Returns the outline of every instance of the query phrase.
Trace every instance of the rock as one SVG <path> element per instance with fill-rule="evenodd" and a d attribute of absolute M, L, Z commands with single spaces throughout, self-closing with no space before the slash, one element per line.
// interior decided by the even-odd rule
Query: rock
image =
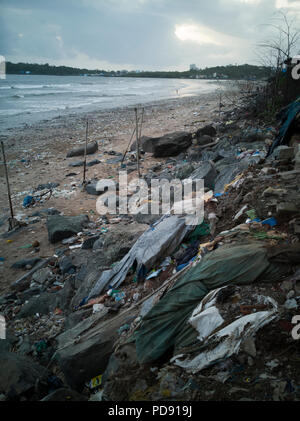
<path fill-rule="evenodd" d="M 176 132 L 167 134 L 159 138 L 158 137 L 154 143 L 153 141 L 153 151 L 154 157 L 162 157 L 175 156 L 188 148 L 192 143 L 192 134 L 187 132 Z"/>
<path fill-rule="evenodd" d="M 56 308 L 56 302 L 57 294 L 53 293 L 44 292 L 37 296 L 30 298 L 27 303 L 25 303 L 15 318 L 20 319 L 35 315 L 37 313 L 41 315 L 45 315 L 52 311 Z"/>
<path fill-rule="evenodd" d="M 29 288 L 31 279 L 34 273 L 38 270 L 46 266 L 50 260 L 50 258 L 41 261 L 36 264 L 35 267 L 14 282 L 11 286 L 12 289 L 18 291 L 23 291 Z"/>
<path fill-rule="evenodd" d="M 84 161 L 75 161 L 77 162 L 70 163 L 69 166 L 70 167 L 80 167 L 84 165 Z"/>
<path fill-rule="evenodd" d="M 93 160 L 87 163 L 86 165 L 87 167 L 91 167 L 99 164 L 100 163 L 102 162 L 97 159 L 96 159 L 94 160 Z"/>
<path fill-rule="evenodd" d="M 284 145 L 281 145 L 276 148 L 274 152 L 274 156 L 279 160 L 286 160 L 293 159 L 295 154 L 295 150 L 293 147 L 289 147 Z"/>
<path fill-rule="evenodd" d="M 60 260 L 59 263 L 59 267 L 63 275 L 67 273 L 74 273 L 76 270 L 76 265 L 74 265 L 71 259 L 67 256 L 63 256 Z"/>
<path fill-rule="evenodd" d="M 95 179 L 91 180 L 86 184 L 85 189 L 87 193 L 93 195 L 98 196 L 102 194 L 108 190 L 109 186 L 111 186 L 111 180 L 109 180 L 109 182 L 106 180 L 100 180 Z M 118 186 L 118 184 L 116 187 L 117 190 Z"/>
<path fill-rule="evenodd" d="M 55 243 L 69 237 L 75 235 L 83 229 L 89 221 L 89 217 L 87 215 L 71 216 L 54 215 L 49 217 L 47 221 L 48 237 L 51 243 Z"/>
<path fill-rule="evenodd" d="M 44 397 L 41 401 L 48 401 L 67 402 L 71 401 L 72 402 L 77 401 L 75 402 L 82 401 L 87 401 L 88 399 L 87 397 L 71 389 L 67 388 L 60 388 Z"/>
<path fill-rule="evenodd" d="M 52 280 L 55 278 L 55 275 L 53 275 L 51 270 L 47 267 L 40 269 L 34 273 L 31 280 L 39 284 L 45 284 L 47 281 Z"/>
<path fill-rule="evenodd" d="M 202 146 L 207 145 L 211 143 L 213 143 L 213 141 L 214 141 L 212 137 L 207 135 L 202 135 L 198 137 L 197 138 L 197 144 Z"/>
<path fill-rule="evenodd" d="M 92 249 L 94 244 L 100 237 L 99 235 L 94 235 L 96 236 L 93 236 L 87 239 L 83 242 L 82 247 L 83 250 Z"/>
<path fill-rule="evenodd" d="M 217 132 L 215 128 L 214 127 L 210 125 L 206 125 L 206 126 L 197 130 L 196 135 L 197 139 L 204 136 L 204 135 L 212 137 L 216 136 Z"/>
<path fill-rule="evenodd" d="M 80 156 L 84 156 L 85 152 L 85 145 L 78 148 L 72 150 L 67 153 L 67 158 L 72 157 Z M 98 144 L 96 141 L 87 145 L 87 155 L 92 154 L 94 154 L 98 149 Z"/>
<path fill-rule="evenodd" d="M 49 182 L 47 183 L 38 185 L 38 186 L 35 191 L 37 191 L 47 189 L 53 189 L 59 186 L 61 184 L 53 182 Z"/>
<path fill-rule="evenodd" d="M 15 262 L 11 267 L 11 268 L 18 269 L 22 269 L 26 268 L 27 265 L 30 265 L 32 269 L 32 267 L 37 263 L 41 261 L 41 258 L 33 258 L 31 259 L 25 259 Z"/>
<path fill-rule="evenodd" d="M 212 162 L 205 162 L 201 161 L 203 162 L 199 162 L 199 165 L 190 176 L 190 178 L 194 180 L 199 179 L 203 179 L 204 181 L 204 186 L 209 188 L 210 189 L 214 189 L 215 185 L 215 181 L 217 177 L 218 174 Z"/>
<path fill-rule="evenodd" d="M 262 197 L 270 197 L 274 196 L 277 197 L 281 197 L 286 194 L 287 194 L 287 190 L 285 189 L 277 189 L 270 187 L 269 187 L 263 192 Z"/>
<path fill-rule="evenodd" d="M 22 395 L 34 392 L 36 383 L 39 378 L 42 382 L 49 373 L 49 371 L 45 368 L 34 362 L 27 357 L 18 355 L 10 352 L 3 352 L 0 354 L 1 366 L 6 368 L 0 370 L 0 391 L 4 391 L 6 396 L 10 399 L 17 399 Z"/>
<path fill-rule="evenodd" d="M 121 153 L 120 155 L 114 158 L 108 159 L 106 161 L 107 164 L 116 164 L 122 161 L 123 157 L 123 156 Z"/>
<path fill-rule="evenodd" d="M 294 214 L 299 213 L 299 210 L 295 204 L 291 202 L 282 202 L 277 205 L 276 211 L 278 215 L 290 215 Z"/>
<path fill-rule="evenodd" d="M 107 266 L 123 258 L 127 253 L 138 238 L 142 235 L 145 230 L 149 228 L 148 225 L 142 224 L 132 224 L 126 225 L 118 224 L 112 229 L 108 232 L 100 237 L 94 244 L 93 249 L 94 252 L 99 252 L 98 264 L 101 262 Z"/>
<path fill-rule="evenodd" d="M 103 315 L 96 313 L 90 317 L 88 321 L 85 320 L 73 328 L 71 332 L 65 332 L 57 337 L 58 343 L 57 361 L 64 374 L 66 381 L 71 388 L 81 392 L 86 382 L 105 371 L 110 357 L 113 352 L 114 343 L 118 336 L 117 330 L 128 321 L 129 315 L 118 316 L 103 323 L 97 323 L 98 319 L 103 317 Z M 137 309 L 131 312 L 131 316 L 136 317 Z"/>
<path fill-rule="evenodd" d="M 145 152 L 152 153 L 154 152 L 153 145 L 156 142 L 157 138 L 142 136 L 140 139 L 140 149 Z M 134 141 L 131 146 L 130 151 L 136 151 L 136 141 Z"/>

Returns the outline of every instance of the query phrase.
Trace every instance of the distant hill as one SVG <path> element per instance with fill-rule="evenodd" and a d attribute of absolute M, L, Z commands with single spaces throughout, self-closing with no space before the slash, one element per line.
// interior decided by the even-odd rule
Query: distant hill
<path fill-rule="evenodd" d="M 264 79 L 269 77 L 271 73 L 271 69 L 269 67 L 249 65 L 248 64 L 240 65 L 235 65 L 219 66 L 196 70 L 191 70 L 182 72 L 174 71 L 130 71 L 122 70 L 118 71 L 94 70 L 82 69 L 64 66 L 54 66 L 47 64 L 17 63 L 6 62 L 6 74 L 21 74 L 44 75 L 75 76 L 83 75 L 92 76 L 121 77 L 136 77 L 159 78 L 182 78 L 211 79 L 215 78 L 224 79 Z"/>

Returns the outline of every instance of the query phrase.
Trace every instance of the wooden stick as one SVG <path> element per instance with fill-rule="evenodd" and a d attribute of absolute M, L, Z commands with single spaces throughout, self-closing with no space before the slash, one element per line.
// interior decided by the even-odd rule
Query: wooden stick
<path fill-rule="evenodd" d="M 11 199 L 11 195 L 9 182 L 7 165 L 3 141 L 1 141 L 2 151 L 3 155 L 3 159 L 5 171 L 7 187 L 8 197 L 10 208 L 11 218 L 9 221 L 9 229 L 10 231 L 13 227 L 14 216 L 12 203 Z"/>
<path fill-rule="evenodd" d="M 83 179 L 83 187 L 86 183 L 86 160 L 87 150 L 88 134 L 88 118 L 86 121 L 86 134 L 85 147 L 84 158 L 84 162 Z"/>
<path fill-rule="evenodd" d="M 123 162 L 127 153 L 132 140 L 136 130 L 136 129 L 135 127 L 133 131 L 127 147 L 123 155 L 122 161 L 121 162 L 121 166 Z"/>
<path fill-rule="evenodd" d="M 138 123 L 138 119 L 137 108 L 135 108 L 136 122 L 136 144 L 137 162 L 137 166 L 138 176 L 140 179 L 140 170 L 139 153 L 140 153 L 139 146 L 139 138 Z"/>
<path fill-rule="evenodd" d="M 142 110 L 141 125 L 140 125 L 139 140 L 139 145 L 140 143 L 141 136 L 142 130 L 143 121 L 144 113 L 144 107 Z"/>

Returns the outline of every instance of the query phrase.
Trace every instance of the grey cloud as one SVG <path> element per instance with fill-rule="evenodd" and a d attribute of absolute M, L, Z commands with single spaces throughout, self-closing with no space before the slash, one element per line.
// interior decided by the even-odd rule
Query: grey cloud
<path fill-rule="evenodd" d="M 195 62 L 202 67 L 218 64 L 230 64 L 230 62 L 253 62 L 255 56 L 252 50 L 257 42 L 263 39 L 268 30 L 264 25 L 275 12 L 275 0 L 263 0 L 258 4 L 243 3 L 237 0 L 218 0 L 212 1 L 198 0 L 52 0 L 1 0 L 2 22 L 0 28 L 0 53 L 6 56 L 13 61 L 18 61 L 20 56 L 31 61 L 42 59 L 54 64 L 65 60 L 77 67 L 77 57 L 81 54 L 94 61 L 104 62 L 111 68 L 118 68 L 125 63 L 132 68 L 138 68 L 154 70 L 166 68 L 182 69 Z M 230 43 L 220 46 L 205 44 L 201 45 L 191 41 L 180 41 L 174 34 L 175 24 L 191 24 L 204 26 L 226 36 L 235 37 L 239 42 L 239 47 Z M 22 39 L 17 35 L 23 33 Z M 61 37 L 61 41 L 55 37 Z"/>

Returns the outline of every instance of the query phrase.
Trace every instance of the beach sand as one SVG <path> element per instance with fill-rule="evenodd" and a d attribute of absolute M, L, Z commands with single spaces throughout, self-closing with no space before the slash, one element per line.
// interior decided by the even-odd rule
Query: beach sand
<path fill-rule="evenodd" d="M 71 162 L 80 161 L 83 157 L 66 158 L 67 151 L 82 144 L 85 139 L 86 117 L 89 121 L 89 141 L 98 141 L 99 151 L 87 157 L 87 162 L 98 158 L 102 163 L 87 169 L 87 180 L 113 177 L 117 179 L 120 164 L 107 164 L 106 160 L 114 157 L 106 153 L 112 150 L 123 153 L 126 149 L 135 125 L 134 107 L 130 107 L 61 117 L 28 127 L 14 130 L 12 134 L 4 139 L 7 160 L 9 164 L 9 178 L 15 215 L 21 215 L 23 219 L 42 209 L 54 207 L 66 215 L 88 214 L 91 221 L 95 221 L 100 217 L 96 212 L 96 197 L 82 191 L 83 167 L 73 168 L 68 166 Z M 219 121 L 219 100 L 217 92 L 194 97 L 185 97 L 155 102 L 138 107 L 140 112 L 144 106 L 144 118 L 142 135 L 156 137 L 175 131 L 184 131 L 193 132 L 207 124 Z M 0 267 L 0 293 L 4 292 L 11 283 L 25 272 L 9 268 L 13 262 L 26 258 L 51 256 L 61 244 L 53 245 L 49 243 L 44 217 L 41 221 L 27 226 L 9 238 L 0 238 L 0 256 L 6 260 Z M 61 184 L 57 187 L 58 197 L 53 196 L 45 202 L 26 209 L 22 208 L 23 198 L 40 184 L 54 182 Z M 1 170 L 1 220 L 10 215 L 3 164 Z M 154 159 L 151 154 L 145 154 L 141 162 L 141 173 L 146 174 L 148 169 L 160 161 L 165 162 L 165 159 Z M 40 250 L 37 254 L 30 245 L 35 241 L 40 242 Z M 2 235 L 7 229 L 7 223 L 3 223 L 0 228 Z M 133 171 L 127 179 L 137 177 L 137 171 Z M 65 177 L 70 172 L 77 174 L 72 177 Z M 21 158 L 29 162 L 20 162 Z"/>

